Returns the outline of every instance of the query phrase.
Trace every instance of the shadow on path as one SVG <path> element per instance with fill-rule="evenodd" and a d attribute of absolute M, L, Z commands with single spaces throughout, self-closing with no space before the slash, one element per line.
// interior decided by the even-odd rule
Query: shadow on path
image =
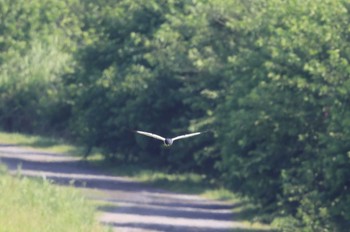
<path fill-rule="evenodd" d="M 148 231 L 185 232 L 213 232 L 236 231 L 249 232 L 258 230 L 246 229 L 246 225 L 233 220 L 238 215 L 232 214 L 232 209 L 240 204 L 229 204 L 224 202 L 207 200 L 195 195 L 191 195 L 175 193 L 154 188 L 142 183 L 137 182 L 125 177 L 111 176 L 107 175 L 100 170 L 98 171 L 90 167 L 87 163 L 76 158 L 59 154 L 37 151 L 21 147 L 6 145 L 0 145 L 0 162 L 5 164 L 12 173 L 19 172 L 26 176 L 45 176 L 45 178 L 52 180 L 57 184 L 66 185 L 73 185 L 77 187 L 83 188 L 86 195 L 92 199 L 104 202 L 103 206 L 97 207 L 100 212 L 99 220 L 103 223 L 109 225 L 117 231 L 137 231 L 144 232 Z"/>

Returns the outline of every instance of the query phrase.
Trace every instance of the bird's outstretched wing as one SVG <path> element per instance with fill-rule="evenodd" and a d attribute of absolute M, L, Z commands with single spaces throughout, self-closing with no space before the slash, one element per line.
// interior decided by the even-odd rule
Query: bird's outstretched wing
<path fill-rule="evenodd" d="M 164 141 L 166 139 L 158 135 L 152 133 L 141 131 L 135 130 L 136 133 L 147 136 L 160 140 Z"/>
<path fill-rule="evenodd" d="M 193 133 L 182 135 L 172 138 L 173 141 L 180 139 L 182 139 L 194 136 L 199 135 L 203 133 L 208 132 L 206 131 L 204 132 L 199 132 Z"/>

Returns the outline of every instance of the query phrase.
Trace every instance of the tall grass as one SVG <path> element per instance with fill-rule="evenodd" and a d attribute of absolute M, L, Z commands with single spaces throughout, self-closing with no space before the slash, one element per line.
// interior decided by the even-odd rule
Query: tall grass
<path fill-rule="evenodd" d="M 0 173 L 0 232 L 63 232 L 95 232 L 106 231 L 106 229 L 99 225 L 95 219 L 95 211 L 93 206 L 76 190 L 71 187 L 59 187 L 52 185 L 48 180 L 37 180 L 29 179 L 24 177 L 20 178 L 14 177 L 7 175 L 3 167 Z"/>

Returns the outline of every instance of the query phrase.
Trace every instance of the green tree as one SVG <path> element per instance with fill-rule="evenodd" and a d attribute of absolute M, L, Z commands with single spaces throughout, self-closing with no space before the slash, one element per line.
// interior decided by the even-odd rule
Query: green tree
<path fill-rule="evenodd" d="M 75 116 L 73 126 L 79 138 L 86 144 L 104 148 L 107 156 L 129 160 L 148 160 L 180 170 L 192 170 L 201 168 L 197 161 L 204 162 L 199 154 L 192 156 L 193 152 L 200 150 L 211 137 L 195 138 L 190 146 L 180 141 L 174 149 L 162 149 L 158 141 L 136 136 L 127 129 L 142 129 L 169 136 L 199 129 L 195 122 L 199 116 L 207 113 L 201 103 L 197 103 L 199 109 L 194 109 L 191 98 L 201 98 L 197 94 L 205 90 L 204 84 L 196 86 L 200 81 L 200 70 L 194 63 L 198 61 L 195 49 L 190 50 L 191 46 L 197 46 L 194 41 L 200 34 L 196 31 L 204 21 L 203 15 L 200 21 L 195 20 L 193 14 L 200 16 L 195 10 L 198 5 L 194 2 L 158 1 L 123 1 L 105 6 L 104 1 L 88 4 L 94 14 L 86 15 L 85 20 L 89 26 L 88 30 L 94 31 L 98 39 L 84 47 L 77 54 L 78 66 L 71 80 L 75 93 L 72 97 L 76 103 L 74 108 Z M 155 160 L 153 154 L 159 154 Z"/>
<path fill-rule="evenodd" d="M 65 95 L 61 80 L 62 74 L 69 70 L 72 59 L 71 52 L 75 50 L 78 42 L 84 40 L 84 35 L 81 31 L 81 24 L 79 16 L 75 10 L 80 10 L 79 2 L 75 0 L 59 1 L 48 0 L 42 1 L 16 1 L 0 0 L 0 7 L 0 121 L 0 127 L 8 131 L 37 132 L 54 132 L 62 131 L 69 115 L 69 109 L 65 101 Z"/>

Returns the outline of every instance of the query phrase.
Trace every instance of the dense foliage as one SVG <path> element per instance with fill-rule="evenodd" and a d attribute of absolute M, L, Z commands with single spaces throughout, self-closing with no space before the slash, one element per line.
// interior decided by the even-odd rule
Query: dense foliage
<path fill-rule="evenodd" d="M 347 29 L 349 20 L 346 6 L 340 2 L 326 1 L 291 1 L 285 2 L 269 1 L 263 10 L 249 12 L 249 18 L 254 18 L 253 24 L 244 18 L 229 18 L 231 30 L 238 35 L 250 34 L 244 40 L 238 39 L 235 44 L 241 51 L 229 57 L 228 64 L 236 72 L 226 79 L 229 92 L 219 110 L 223 125 L 221 134 L 223 162 L 222 169 L 233 188 L 238 190 L 244 194 L 250 196 L 266 207 L 270 206 L 273 211 L 280 208 L 281 215 L 296 215 L 310 231 L 334 231 L 333 223 L 341 225 L 339 229 L 346 228 L 349 221 L 349 197 L 349 147 L 345 141 L 349 138 L 347 122 L 349 94 L 349 46 L 347 40 L 349 33 Z"/>
<path fill-rule="evenodd" d="M 256 202 L 264 212 L 272 213 L 275 223 L 287 231 L 342 231 L 350 227 L 350 148 L 347 142 L 350 138 L 350 113 L 349 104 L 350 90 L 349 3 L 344 0 L 333 1 L 269 0 L 252 1 L 196 0 L 180 1 L 154 0 L 90 1 L 68 0 L 63 1 L 51 0 L 27 2 L 0 0 L 1 19 L 0 24 L 0 125 L 3 129 L 37 133 L 54 133 L 74 139 L 87 146 L 87 154 L 92 147 L 102 147 L 106 156 L 121 162 L 147 162 L 157 167 L 166 167 L 175 171 L 194 171 L 207 175 Z M 157 141 L 135 135 L 129 129 L 140 129 L 170 136 L 190 131 L 211 130 L 208 134 L 185 141 L 179 141 L 170 149 L 163 149 Z"/>
<path fill-rule="evenodd" d="M 72 52 L 77 48 L 77 43 L 84 38 L 81 28 L 81 22 L 75 11 L 79 6 L 78 1 L 74 0 L 65 1 L 39 0 L 22 2 L 18 0 L 0 0 L 0 122 L 3 129 L 11 131 L 17 130 L 24 132 L 61 132 L 65 130 L 63 121 L 69 116 L 64 103 L 64 88 L 62 81 L 62 75 L 71 68 Z"/>

